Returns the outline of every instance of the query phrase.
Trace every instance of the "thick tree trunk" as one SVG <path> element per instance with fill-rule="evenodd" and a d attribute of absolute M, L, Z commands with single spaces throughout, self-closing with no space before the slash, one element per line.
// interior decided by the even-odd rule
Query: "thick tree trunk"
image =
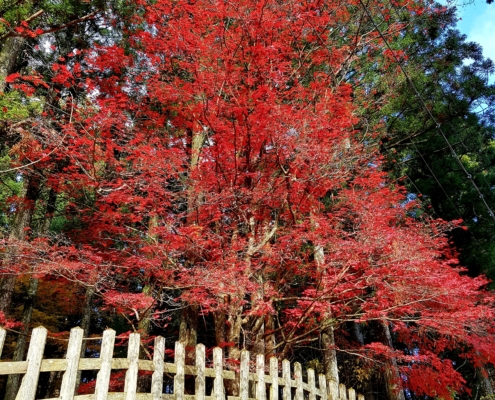
<path fill-rule="evenodd" d="M 386 385 L 387 395 L 389 400 L 405 400 L 405 396 L 401 384 L 401 380 L 398 366 L 396 358 L 392 358 L 388 363 L 386 367 L 385 374 Z M 381 320 L 380 326 L 382 330 L 382 343 L 394 350 L 393 342 L 389 326 L 387 322 Z"/>
<path fill-rule="evenodd" d="M 179 334 L 179 341 L 183 342 L 185 346 L 191 348 L 187 351 L 186 362 L 192 362 L 194 358 L 191 354 L 195 351 L 190 352 L 197 345 L 197 333 L 199 306 L 195 305 L 188 305 L 181 311 Z M 189 174 L 192 175 L 198 164 L 201 150 L 206 136 L 205 132 L 200 125 L 197 130 L 192 133 L 191 142 L 191 156 L 189 168 Z M 196 195 L 194 192 L 194 187 L 190 184 L 187 191 L 187 205 L 188 203 L 187 220 L 187 224 L 194 224 L 195 220 L 194 216 L 196 207 Z M 191 259 L 187 261 L 193 265 L 194 261 L 195 260 Z"/>
<path fill-rule="evenodd" d="M 185 344 L 185 346 L 191 348 L 186 352 L 189 353 L 196 346 L 197 342 L 197 334 L 198 320 L 199 306 L 195 305 L 189 305 L 182 309 L 180 322 L 179 333 L 179 341 Z"/>
<path fill-rule="evenodd" d="M 321 338 L 322 346 L 324 371 L 325 375 L 327 381 L 331 380 L 339 384 L 338 366 L 337 357 L 335 346 L 334 330 L 332 326 L 329 326 L 322 331 Z"/>
<path fill-rule="evenodd" d="M 335 342 L 334 328 L 331 322 L 331 315 L 328 315 L 327 318 L 322 321 L 324 328 L 321 333 L 321 339 L 323 358 L 324 371 L 327 381 L 334 381 L 337 385 L 339 384 L 338 365 Z M 314 256 L 316 262 L 318 266 L 322 271 L 324 275 L 324 270 L 325 256 L 323 247 L 320 245 L 315 245 Z"/>
<path fill-rule="evenodd" d="M 18 56 L 22 47 L 24 43 L 25 39 L 21 37 L 8 37 L 5 41 L 2 48 L 0 52 L 0 93 L 3 93 L 5 91 L 6 83 L 6 78 L 9 74 L 13 73 L 13 69 L 17 61 Z"/>

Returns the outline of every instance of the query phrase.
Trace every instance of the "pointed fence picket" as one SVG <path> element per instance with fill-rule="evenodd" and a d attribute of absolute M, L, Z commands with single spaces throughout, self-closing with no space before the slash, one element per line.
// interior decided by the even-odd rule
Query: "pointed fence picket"
<path fill-rule="evenodd" d="M 332 381 L 327 382 L 324 375 L 318 375 L 318 387 L 314 370 L 310 369 L 306 371 L 307 382 L 305 383 L 301 364 L 295 362 L 292 374 L 290 361 L 282 360 L 282 375 L 279 374 L 279 361 L 274 357 L 270 358 L 269 365 L 265 367 L 265 356 L 260 354 L 255 357 L 255 372 L 250 372 L 250 353 L 242 350 L 239 371 L 224 370 L 223 350 L 219 348 L 213 349 L 213 363 L 212 368 L 206 366 L 206 355 L 205 346 L 201 344 L 197 345 L 195 351 L 196 357 L 195 366 L 186 365 L 186 350 L 181 342 L 176 342 L 174 363 L 164 362 L 165 340 L 161 337 L 155 338 L 153 360 L 139 360 L 140 336 L 135 333 L 129 336 L 127 358 L 114 358 L 115 331 L 108 329 L 103 333 L 99 358 L 80 358 L 83 336 L 83 329 L 74 327 L 71 331 L 65 359 L 42 359 L 48 332 L 43 326 L 33 330 L 26 360 L 18 362 L 0 361 L 0 375 L 24 374 L 15 400 L 35 400 L 41 372 L 64 372 L 58 397 L 51 400 L 221 400 L 365 400 L 362 395 L 356 395 L 354 389 L 349 389 Z M 97 374 L 94 394 L 76 395 L 78 371 L 97 370 Z M 112 370 L 126 370 L 124 388 L 124 392 L 109 392 Z M 139 371 L 152 372 L 151 393 L 138 393 L 138 383 Z M 225 380 L 239 379 L 239 396 L 225 396 Z M 164 373 L 174 377 L 174 394 L 164 394 Z M 186 376 L 195 376 L 195 394 L 186 394 Z M 206 394 L 206 378 L 214 379 L 210 396 Z M 7 332 L 0 328 L 0 357 Z"/>

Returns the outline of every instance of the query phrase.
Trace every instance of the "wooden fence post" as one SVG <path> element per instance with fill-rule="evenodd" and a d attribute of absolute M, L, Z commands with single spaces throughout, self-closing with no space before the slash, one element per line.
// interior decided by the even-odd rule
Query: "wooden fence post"
<path fill-rule="evenodd" d="M 270 400 L 277 400 L 279 399 L 278 370 L 278 361 L 276 357 L 272 356 L 270 359 L 270 374 L 272 381 L 270 389 Z"/>
<path fill-rule="evenodd" d="M 66 357 L 67 363 L 67 368 L 63 376 L 60 392 L 60 400 L 72 400 L 76 389 L 78 373 L 78 367 L 81 353 L 82 343 L 84 332 L 82 328 L 77 327 L 72 329 L 71 329 L 68 346 Z"/>
<path fill-rule="evenodd" d="M 240 400 L 248 400 L 249 396 L 249 352 L 245 350 L 242 350 L 241 353 L 240 376 Z"/>
<path fill-rule="evenodd" d="M 321 400 L 328 400 L 328 395 L 327 391 L 326 378 L 324 374 L 319 374 L 319 384 L 320 396 Z"/>
<path fill-rule="evenodd" d="M 356 394 L 354 389 L 353 388 L 349 388 L 348 391 L 348 399 L 351 400 L 356 400 Z"/>
<path fill-rule="evenodd" d="M 303 384 L 302 373 L 302 368 L 300 363 L 296 362 L 295 364 L 294 362 L 294 373 L 296 381 L 296 391 L 294 400 L 304 400 Z"/>
<path fill-rule="evenodd" d="M 205 400 L 205 364 L 206 360 L 205 351 L 205 346 L 199 343 L 196 347 L 196 365 L 197 373 L 195 383 L 195 400 Z"/>
<path fill-rule="evenodd" d="M 308 379 L 309 393 L 309 400 L 316 400 L 316 386 L 315 373 L 313 369 L 308 369 L 307 372 Z"/>
<path fill-rule="evenodd" d="M 139 367 L 138 367 L 140 344 L 140 335 L 137 333 L 133 333 L 129 335 L 128 349 L 128 353 L 127 357 L 129 361 L 129 366 L 126 373 L 124 387 L 125 400 L 135 400 L 137 392 L 138 371 Z"/>
<path fill-rule="evenodd" d="M 152 376 L 152 380 L 151 391 L 153 396 L 153 400 L 161 400 L 162 396 L 163 388 L 164 360 L 165 342 L 165 338 L 159 336 L 155 338 L 154 345 L 154 352 L 153 359 L 154 371 Z"/>
<path fill-rule="evenodd" d="M 0 326 L 0 357 L 1 357 L 5 340 L 6 335 L 6 331 L 2 328 Z"/>
<path fill-rule="evenodd" d="M 333 380 L 329 380 L 328 383 L 328 388 L 329 400 L 339 400 L 339 388 L 338 383 Z"/>
<path fill-rule="evenodd" d="M 23 378 L 21 385 L 16 397 L 16 400 L 34 400 L 36 394 L 40 370 L 42 360 L 47 336 L 47 330 L 43 326 L 33 329 L 27 356 L 27 362 L 28 364 L 26 373 Z"/>
<path fill-rule="evenodd" d="M 183 400 L 184 396 L 185 384 L 185 353 L 184 344 L 180 342 L 175 342 L 175 355 L 174 359 L 176 367 L 176 374 L 174 378 L 174 395 L 176 400 Z"/>
<path fill-rule="evenodd" d="M 265 378 L 264 380 L 265 374 L 265 358 L 263 354 L 258 354 L 256 357 L 257 382 L 256 389 L 256 400 L 266 400 L 266 393 Z"/>
<path fill-rule="evenodd" d="M 221 348 L 215 347 L 213 350 L 213 355 L 215 375 L 214 384 L 214 394 L 213 396 L 215 400 L 224 400 L 224 389 L 222 373 L 223 367 L 223 352 Z"/>
<path fill-rule="evenodd" d="M 346 386 L 344 384 L 340 384 L 339 387 L 339 399 L 342 400 L 347 400 Z"/>
<path fill-rule="evenodd" d="M 111 329 L 104 330 L 100 354 L 101 363 L 100 370 L 97 375 L 94 398 L 96 400 L 106 400 L 107 398 L 110 379 L 111 373 L 111 367 L 113 355 L 113 351 L 115 339 L 115 331 Z"/>
<path fill-rule="evenodd" d="M 285 382 L 285 385 L 283 389 L 283 400 L 291 400 L 291 375 L 290 362 L 287 360 L 283 360 L 282 363 L 282 376 Z"/>

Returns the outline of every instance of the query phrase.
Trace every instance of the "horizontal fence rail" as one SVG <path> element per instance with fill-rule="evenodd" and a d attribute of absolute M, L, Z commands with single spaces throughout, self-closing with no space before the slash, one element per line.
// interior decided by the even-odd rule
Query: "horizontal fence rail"
<path fill-rule="evenodd" d="M 255 372 L 250 372 L 250 353 L 242 350 L 240 364 L 237 371 L 225 370 L 222 348 L 213 348 L 213 368 L 206 367 L 206 354 L 204 345 L 198 344 L 195 350 L 195 365 L 186 365 L 186 353 L 184 345 L 179 342 L 175 342 L 174 363 L 164 362 L 165 342 L 164 337 L 156 337 L 154 343 L 154 354 L 152 360 L 139 359 L 140 335 L 135 333 L 129 335 L 127 358 L 112 358 L 116 335 L 114 330 L 108 329 L 103 334 L 99 358 L 82 358 L 81 353 L 83 338 L 83 329 L 74 327 L 71 331 L 65 359 L 42 359 L 48 332 L 43 326 L 33 330 L 26 360 L 16 362 L 0 361 L 0 375 L 24 374 L 16 400 L 35 400 L 40 372 L 64 372 L 58 397 L 49 400 L 61 399 L 94 400 L 173 400 L 307 400 L 365 400 L 361 394 L 357 396 L 354 390 L 325 379 L 324 375 L 318 375 L 318 383 L 313 369 L 306 369 L 306 382 L 303 381 L 302 364 L 295 362 L 292 369 L 290 362 L 286 360 L 281 361 L 281 375 L 278 360 L 274 357 L 270 358 L 269 365 L 265 365 L 265 355 L 256 355 L 255 359 L 256 365 Z M 97 370 L 94 394 L 75 395 L 79 371 Z M 111 373 L 116 370 L 126 370 L 124 388 L 124 392 L 109 392 Z M 138 371 L 152 372 L 150 393 L 138 393 Z M 225 380 L 234 380 L 239 383 L 239 396 L 225 396 Z M 164 394 L 164 373 L 173 376 L 173 394 Z M 186 394 L 186 376 L 194 376 L 194 394 Z M 206 378 L 213 378 L 213 387 L 210 395 L 206 395 Z M 0 357 L 7 332 L 0 328 Z"/>

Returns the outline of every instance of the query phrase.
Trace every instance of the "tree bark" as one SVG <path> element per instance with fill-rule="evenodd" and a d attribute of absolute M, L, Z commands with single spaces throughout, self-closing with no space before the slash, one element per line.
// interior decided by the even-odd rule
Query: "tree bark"
<path fill-rule="evenodd" d="M 321 338 L 322 346 L 324 371 L 325 375 L 327 381 L 331 380 L 339 384 L 338 366 L 336 350 L 335 349 L 335 343 L 334 330 L 332 326 L 329 326 L 322 331 Z"/>
<path fill-rule="evenodd" d="M 385 370 L 386 389 L 388 398 L 390 400 L 405 400 L 405 396 L 402 387 L 401 383 L 401 379 L 398 366 L 397 361 L 393 356 L 388 363 Z M 394 350 L 393 342 L 389 326 L 387 322 L 381 320 L 380 325 L 382 332 L 382 343 Z"/>
<path fill-rule="evenodd" d="M 272 333 L 275 329 L 275 319 L 274 315 L 266 315 L 265 318 L 265 361 L 266 365 L 269 365 L 269 361 L 270 357 L 275 356 L 276 336 Z"/>
<path fill-rule="evenodd" d="M 181 312 L 179 335 L 179 341 L 183 342 L 185 346 L 194 348 L 197 343 L 197 333 L 199 306 L 195 305 L 187 305 Z M 200 126 L 192 133 L 191 142 L 191 156 L 189 168 L 190 177 L 196 168 L 199 161 L 200 154 L 206 135 L 204 128 Z M 188 207 L 187 216 L 187 224 L 194 224 L 194 211 L 196 207 L 195 202 L 196 202 L 194 188 L 189 184 L 187 192 L 187 203 Z M 187 351 L 186 362 L 192 362 L 194 357 L 191 356 L 190 351 Z M 188 262 L 192 264 L 195 263 L 191 256 Z"/>
<path fill-rule="evenodd" d="M 327 381 L 331 380 L 339 384 L 338 365 L 335 342 L 334 329 L 332 322 L 330 313 L 322 322 L 324 328 L 321 333 L 321 339 L 323 358 L 324 371 Z M 323 247 L 320 245 L 315 245 L 314 256 L 316 262 L 322 274 L 326 273 L 324 271 L 325 256 Z"/>
<path fill-rule="evenodd" d="M 23 37 L 7 37 L 0 52 L 0 93 L 4 93 L 6 85 L 6 78 L 9 74 L 13 73 L 13 69 L 16 63 L 21 50 L 25 40 Z"/>
<path fill-rule="evenodd" d="M 480 388 L 480 393 L 482 397 L 486 397 L 490 396 L 492 399 L 494 395 L 495 394 L 490 380 L 488 372 L 485 367 L 477 367 L 476 370 L 477 379 L 479 388 Z"/>

